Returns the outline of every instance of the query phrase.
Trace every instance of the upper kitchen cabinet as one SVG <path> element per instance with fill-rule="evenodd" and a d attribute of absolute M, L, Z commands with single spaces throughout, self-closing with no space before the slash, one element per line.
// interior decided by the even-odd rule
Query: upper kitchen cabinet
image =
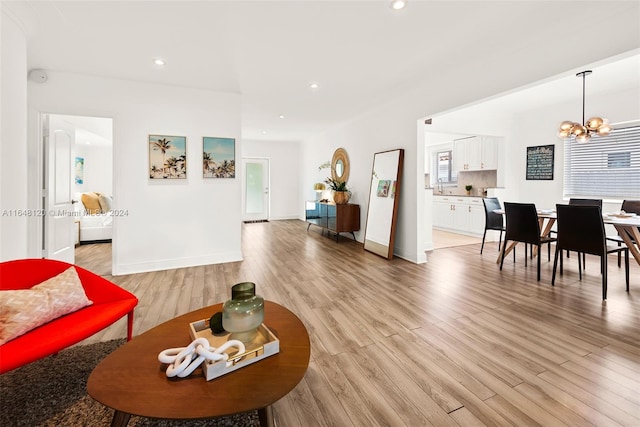
<path fill-rule="evenodd" d="M 454 140 L 454 148 L 453 159 L 456 171 L 498 170 L 499 165 L 499 156 L 500 138 L 488 136 L 473 136 Z"/>

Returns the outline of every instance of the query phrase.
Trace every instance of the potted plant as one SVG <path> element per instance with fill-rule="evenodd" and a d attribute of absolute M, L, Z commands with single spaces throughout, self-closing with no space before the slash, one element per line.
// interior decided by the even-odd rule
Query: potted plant
<path fill-rule="evenodd" d="M 333 194 L 334 200 L 336 204 L 347 204 L 349 200 L 351 195 L 351 191 L 347 188 L 346 182 L 333 179 L 329 177 L 324 181 L 334 193 Z"/>
<path fill-rule="evenodd" d="M 472 187 L 473 189 L 472 185 L 467 185 L 466 184 L 465 189 L 467 193 L 467 195 L 470 195 L 471 193 Z"/>

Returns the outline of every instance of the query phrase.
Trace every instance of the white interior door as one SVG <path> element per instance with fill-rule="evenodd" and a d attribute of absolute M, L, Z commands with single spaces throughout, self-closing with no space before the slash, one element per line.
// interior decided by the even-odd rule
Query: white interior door
<path fill-rule="evenodd" d="M 243 201 L 243 221 L 267 221 L 269 216 L 269 159 L 254 159 L 244 158 L 243 163 L 244 196 Z"/>
<path fill-rule="evenodd" d="M 75 240 L 74 236 L 72 208 L 73 161 L 75 138 L 75 129 L 71 124 L 62 120 L 54 115 L 44 115 L 43 120 L 43 131 L 45 151 L 45 177 L 43 194 L 46 213 L 44 221 L 44 257 L 74 263 Z"/>

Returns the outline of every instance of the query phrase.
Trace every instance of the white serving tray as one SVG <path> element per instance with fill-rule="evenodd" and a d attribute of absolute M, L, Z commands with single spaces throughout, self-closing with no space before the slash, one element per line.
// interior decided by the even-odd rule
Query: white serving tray
<path fill-rule="evenodd" d="M 229 355 L 229 359 L 225 361 L 211 361 L 207 360 L 203 365 L 203 370 L 208 381 L 226 374 L 275 354 L 279 353 L 279 340 L 263 323 L 258 328 L 256 336 L 250 343 L 245 343 L 245 352 L 240 354 L 232 347 L 224 352 Z M 227 332 L 220 334 L 213 334 L 208 324 L 208 320 L 200 320 L 189 324 L 191 339 L 205 338 L 209 341 L 211 346 L 217 348 L 227 342 L 230 338 L 231 334 Z"/>

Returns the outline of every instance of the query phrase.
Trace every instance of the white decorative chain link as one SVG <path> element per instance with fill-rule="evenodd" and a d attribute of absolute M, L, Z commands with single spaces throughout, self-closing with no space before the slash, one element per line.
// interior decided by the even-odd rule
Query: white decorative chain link
<path fill-rule="evenodd" d="M 209 341 L 205 338 L 198 338 L 186 347 L 172 348 L 164 350 L 158 354 L 158 360 L 162 363 L 169 364 L 166 371 L 167 377 L 185 377 L 191 374 L 200 364 L 206 360 L 219 361 L 228 359 L 228 355 L 223 352 L 232 347 L 238 348 L 238 354 L 245 353 L 245 346 L 240 340 L 230 340 L 218 348 L 211 347 Z"/>

